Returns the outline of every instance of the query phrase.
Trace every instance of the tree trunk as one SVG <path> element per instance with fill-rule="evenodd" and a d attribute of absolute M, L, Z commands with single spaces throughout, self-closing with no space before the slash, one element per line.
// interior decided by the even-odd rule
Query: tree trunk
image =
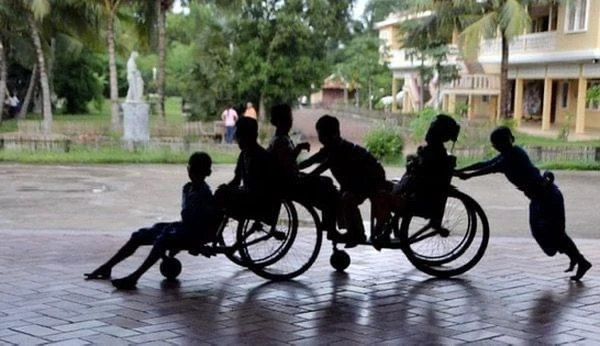
<path fill-rule="evenodd" d="M 500 89 L 501 87 L 499 103 L 500 101 L 500 115 L 499 115 L 501 119 L 507 119 L 509 115 L 508 112 L 508 108 L 510 100 L 508 100 L 509 92 L 508 70 L 509 48 L 509 44 L 507 39 L 504 33 L 502 33 L 501 41 L 502 49 L 501 65 L 500 78 Z"/>
<path fill-rule="evenodd" d="M 261 121 L 265 121 L 266 118 L 265 113 L 265 105 L 264 94 L 261 93 L 259 100 L 259 109 L 258 120 Z"/>
<path fill-rule="evenodd" d="M 28 14 L 28 23 L 30 27 L 32 39 L 35 47 L 40 76 L 40 85 L 42 93 L 42 104 L 43 126 L 43 130 L 45 134 L 51 134 L 52 128 L 52 111 L 51 106 L 50 91 L 45 59 L 41 41 L 37 25 L 33 17 L 33 13 Z"/>
<path fill-rule="evenodd" d="M 0 38 L 0 124 L 3 119 L 4 101 L 6 96 L 5 91 L 6 91 L 7 69 L 6 63 L 7 61 L 2 40 Z"/>
<path fill-rule="evenodd" d="M 111 113 L 111 126 L 114 131 L 120 128 L 120 116 L 118 100 L 118 87 L 117 72 L 115 52 L 114 23 L 115 12 L 111 9 L 109 16 L 107 26 L 107 39 L 109 59 L 109 75 L 110 91 Z"/>
<path fill-rule="evenodd" d="M 28 112 L 30 102 L 31 102 L 36 83 L 37 75 L 37 64 L 34 64 L 32 68 L 31 74 L 26 94 L 25 96 L 18 115 L 18 119 L 25 119 Z"/>
<path fill-rule="evenodd" d="M 161 0 L 157 0 L 158 12 L 158 39 L 159 61 L 159 68 L 157 85 L 158 103 L 158 112 L 161 119 L 165 121 L 165 96 L 164 98 L 166 75 L 166 10 L 161 4 Z"/>

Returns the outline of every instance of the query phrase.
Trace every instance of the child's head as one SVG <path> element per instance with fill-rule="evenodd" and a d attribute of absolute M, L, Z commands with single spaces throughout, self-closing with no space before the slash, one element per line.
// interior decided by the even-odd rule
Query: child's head
<path fill-rule="evenodd" d="M 279 104 L 272 107 L 270 113 L 270 120 L 271 124 L 277 128 L 278 132 L 288 133 L 291 129 L 293 123 L 292 112 L 291 107 L 287 104 Z"/>
<path fill-rule="evenodd" d="M 431 123 L 425 137 L 426 142 L 430 144 L 434 143 L 438 143 L 442 144 L 448 141 L 452 141 L 454 142 L 457 140 L 460 129 L 460 125 L 451 117 L 447 115 L 443 114 L 438 114 Z"/>
<path fill-rule="evenodd" d="M 337 118 L 326 114 L 319 118 L 316 124 L 316 128 L 318 135 L 318 139 L 325 147 L 335 142 L 341 138 L 340 133 L 340 124 Z"/>
<path fill-rule="evenodd" d="M 211 158 L 207 153 L 203 152 L 194 152 L 189 158 L 187 168 L 189 178 L 192 182 L 197 181 L 201 181 L 211 174 L 211 168 L 212 162 Z"/>
<path fill-rule="evenodd" d="M 248 148 L 257 141 L 258 133 L 258 124 L 256 120 L 252 118 L 248 117 L 242 117 L 236 122 L 235 137 L 237 142 L 240 149 L 244 150 Z"/>
<path fill-rule="evenodd" d="M 504 126 L 500 126 L 493 130 L 490 136 L 490 140 L 493 146 L 497 151 L 502 152 L 512 147 L 514 142 L 514 137 L 511 131 L 508 127 Z"/>

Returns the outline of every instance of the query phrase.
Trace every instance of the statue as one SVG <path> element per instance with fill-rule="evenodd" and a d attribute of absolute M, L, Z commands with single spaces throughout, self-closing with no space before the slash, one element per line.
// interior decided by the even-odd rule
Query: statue
<path fill-rule="evenodd" d="M 143 93 L 144 89 L 143 80 L 140 72 L 137 68 L 135 60 L 139 54 L 135 51 L 133 51 L 130 56 L 127 62 L 127 78 L 129 86 L 126 98 L 126 102 L 143 102 Z"/>

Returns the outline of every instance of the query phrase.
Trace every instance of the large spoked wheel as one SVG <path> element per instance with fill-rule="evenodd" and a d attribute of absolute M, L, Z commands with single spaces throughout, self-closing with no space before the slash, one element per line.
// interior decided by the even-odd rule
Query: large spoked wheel
<path fill-rule="evenodd" d="M 276 249 L 268 261 L 263 261 L 257 260 L 262 252 L 255 249 L 251 246 L 244 246 L 242 252 L 243 256 L 247 256 L 250 269 L 260 276 L 269 280 L 278 281 L 291 279 L 300 275 L 310 268 L 317 258 L 319 253 L 322 242 L 322 232 L 320 220 L 318 215 L 314 209 L 299 202 L 284 202 L 284 206 L 289 204 L 289 210 L 293 211 L 289 241 L 287 239 L 285 245 Z M 282 210 L 277 227 L 282 227 L 288 223 L 281 219 L 286 215 Z M 261 243 L 258 243 L 254 246 L 258 247 Z"/>
<path fill-rule="evenodd" d="M 262 221 L 251 219 L 247 219 L 238 223 L 237 236 L 239 251 L 242 260 L 248 267 L 267 266 L 276 262 L 285 255 L 295 240 L 297 231 L 297 214 L 294 205 L 288 201 L 283 201 L 280 206 L 276 223 L 272 225 Z"/>
<path fill-rule="evenodd" d="M 237 237 L 238 229 L 243 222 L 239 222 L 232 218 L 226 216 L 222 222 L 219 230 L 218 239 L 218 245 L 221 247 L 234 249 L 235 246 L 237 246 Z M 225 251 L 225 255 L 233 262 L 238 265 L 243 266 L 247 266 L 244 262 L 238 249 L 235 249 L 235 251 Z"/>
<path fill-rule="evenodd" d="M 477 264 L 485 252 L 489 238 L 489 225 L 482 209 L 471 197 L 452 188 L 449 192 L 440 227 L 434 227 L 429 220 L 418 216 L 403 216 L 400 226 L 400 232 L 401 241 L 404 245 L 403 249 L 410 262 L 418 269 L 433 276 L 445 278 L 459 275 L 467 271 Z"/>

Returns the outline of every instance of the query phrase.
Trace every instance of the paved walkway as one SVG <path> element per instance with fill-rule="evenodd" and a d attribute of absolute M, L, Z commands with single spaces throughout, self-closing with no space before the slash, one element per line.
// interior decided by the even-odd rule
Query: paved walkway
<path fill-rule="evenodd" d="M 156 267 L 141 279 L 137 292 L 118 292 L 106 281 L 84 281 L 82 275 L 99 264 L 128 238 L 125 232 L 2 231 L 0 247 L 0 344 L 32 344 L 54 343 L 58 345 L 185 344 L 201 345 L 254 344 L 258 345 L 369 344 L 409 345 L 432 344 L 447 345 L 469 343 L 492 345 L 600 344 L 600 278 L 598 271 L 600 241 L 577 239 L 577 243 L 596 265 L 580 284 L 570 282 L 562 271 L 567 265 L 566 257 L 548 258 L 537 248 L 532 239 L 492 237 L 487 253 L 474 269 L 454 280 L 435 280 L 415 270 L 398 250 L 385 250 L 380 253 L 366 246 L 350 250 L 353 262 L 345 275 L 334 272 L 327 261 L 332 249 L 324 245 L 319 259 L 309 271 L 292 282 L 270 283 L 220 257 L 209 259 L 182 254 L 184 269 L 177 284 L 164 282 Z M 146 252 L 145 248 L 113 271 L 115 276 L 123 275 L 137 266 Z"/>

